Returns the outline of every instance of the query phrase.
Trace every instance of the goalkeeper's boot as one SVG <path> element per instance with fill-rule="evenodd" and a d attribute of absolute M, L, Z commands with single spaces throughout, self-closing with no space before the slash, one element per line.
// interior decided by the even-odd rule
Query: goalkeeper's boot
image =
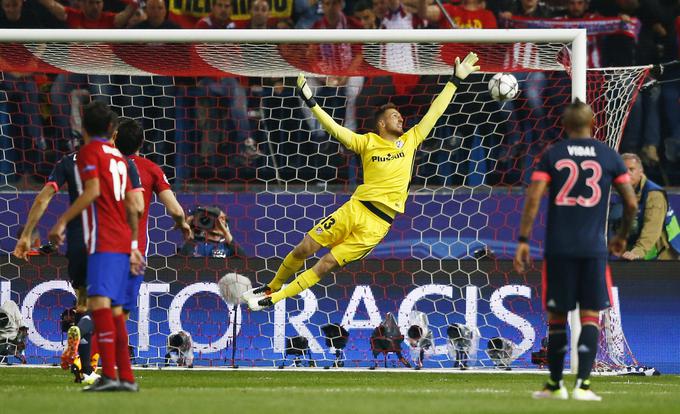
<path fill-rule="evenodd" d="M 270 296 L 265 296 L 264 298 L 258 297 L 254 297 L 248 300 L 248 306 L 251 311 L 259 311 L 273 306 L 274 305 Z"/>
<path fill-rule="evenodd" d="M 532 394 L 532 398 L 537 399 L 545 399 L 564 400 L 568 400 L 568 393 L 563 383 L 563 381 L 559 381 L 559 383 L 555 383 L 551 380 L 549 380 L 541 391 L 537 391 Z"/>
<path fill-rule="evenodd" d="M 241 297 L 244 302 L 248 302 L 253 298 L 258 298 L 258 300 L 263 298 L 272 293 L 272 290 L 266 285 L 262 285 L 264 286 L 257 287 L 249 290 L 243 293 Z"/>
<path fill-rule="evenodd" d="M 75 326 L 71 326 L 67 332 L 67 345 L 61 356 L 61 367 L 65 370 L 69 370 L 78 356 L 78 348 L 80 341 L 80 331 L 77 325 L 73 325 Z"/>
<path fill-rule="evenodd" d="M 118 380 L 109 378 L 105 376 L 102 376 L 96 380 L 94 384 L 84 387 L 83 390 L 85 392 L 100 392 L 117 391 L 121 388 Z"/>
<path fill-rule="evenodd" d="M 586 401 L 602 401 L 602 397 L 594 393 L 590 388 L 590 379 L 582 380 L 578 379 L 572 394 L 572 398 L 575 400 Z"/>

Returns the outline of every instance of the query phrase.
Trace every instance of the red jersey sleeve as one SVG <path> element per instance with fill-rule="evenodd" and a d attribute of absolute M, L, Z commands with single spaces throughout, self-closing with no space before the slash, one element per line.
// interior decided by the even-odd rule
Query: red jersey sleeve
<path fill-rule="evenodd" d="M 161 168 L 154 164 L 152 169 L 153 181 L 153 191 L 157 194 L 163 191 L 170 189 L 171 187 L 166 177 Z"/>
<path fill-rule="evenodd" d="M 99 164 L 98 147 L 91 145 L 85 145 L 79 152 L 77 158 L 77 165 L 81 180 L 83 183 L 88 180 L 94 178 L 99 178 L 99 171 L 100 167 Z"/>

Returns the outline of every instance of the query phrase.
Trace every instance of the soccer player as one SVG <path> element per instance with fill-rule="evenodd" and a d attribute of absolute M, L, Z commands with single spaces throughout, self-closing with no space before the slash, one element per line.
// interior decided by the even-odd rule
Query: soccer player
<path fill-rule="evenodd" d="M 456 57 L 454 72 L 421 121 L 407 132 L 403 130 L 404 119 L 394 105 L 386 104 L 376 110 L 374 118 L 377 133 L 358 134 L 336 123 L 316 102 L 302 74 L 298 76 L 297 85 L 302 98 L 326 130 L 350 150 L 361 156 L 364 174 L 364 183 L 356 189 L 350 200 L 329 216 L 320 221 L 286 257 L 269 284 L 247 291 L 243 297 L 252 310 L 259 310 L 273 305 L 284 298 L 292 297 L 317 283 L 323 276 L 337 268 L 364 257 L 384 238 L 397 214 L 404 212 L 416 151 L 448 106 L 461 82 L 480 68 L 475 65 L 478 60 L 476 53 L 469 53 L 462 62 Z M 305 271 L 282 290 L 282 285 L 301 268 L 306 259 L 323 247 L 331 249 L 313 267 Z"/>
<path fill-rule="evenodd" d="M 87 265 L 87 252 L 83 235 L 83 220 L 71 220 L 67 225 L 66 229 L 68 273 L 73 288 L 76 294 L 76 324 L 67 331 L 67 345 L 61 357 L 61 367 L 66 370 L 70 368 L 79 355 L 81 360 L 81 368 L 76 374 L 76 381 L 81 380 L 81 374 L 85 377 L 83 382 L 93 381 L 97 376 L 92 377 L 93 370 L 90 363 L 90 354 L 99 353 L 91 348 L 91 319 L 87 312 L 87 296 L 86 287 Z M 26 223 L 13 253 L 16 257 L 27 260 L 30 252 L 30 237 L 54 196 L 66 184 L 68 190 L 71 205 L 79 197 L 82 187 L 76 165 L 77 151 L 64 156 L 59 160 L 50 174 L 47 182 L 35 199 L 30 209 Z M 130 176 L 134 188 L 142 188 L 134 165 L 129 162 Z"/>
<path fill-rule="evenodd" d="M 126 119 L 121 121 L 114 135 L 115 144 L 122 154 L 135 164 L 139 173 L 143 189 L 143 212 L 139 220 L 138 228 L 140 229 L 138 238 L 140 251 L 145 258 L 148 253 L 148 230 L 147 225 L 152 195 L 156 194 L 159 199 L 175 222 L 176 228 L 181 230 L 186 240 L 191 239 L 192 235 L 191 229 L 185 218 L 184 212 L 171 189 L 167 178 L 159 166 L 152 161 L 138 155 L 144 140 L 142 127 L 139 123 L 131 119 Z M 139 274 L 131 274 L 128 284 L 125 301 L 122 305 L 123 311 L 127 319 L 131 312 L 137 308 L 139 290 L 143 281 L 143 273 Z"/>
<path fill-rule="evenodd" d="M 600 401 L 601 397 L 591 391 L 589 377 L 597 352 L 599 333 L 599 312 L 612 304 L 609 294 L 611 279 L 607 260 L 608 250 L 619 257 L 624 252 L 627 236 L 637 210 L 637 203 L 627 170 L 620 156 L 606 145 L 592 138 L 594 115 L 589 105 L 577 100 L 568 106 L 562 116 L 562 124 L 568 138 L 554 145 L 545 152 L 532 175 L 521 220 L 517 249 L 513 265 L 518 272 L 524 272 L 530 258 L 529 238 L 542 195 L 549 188 L 548 214 L 543 267 L 543 303 L 548 315 L 548 363 L 551 375 L 543 390 L 533 393 L 533 397 L 539 399 L 567 399 L 568 395 L 562 379 L 564 360 L 567 347 L 567 313 L 579 305 L 582 329 L 578 342 L 579 361 L 576 384 L 572 395 L 575 400 Z M 613 184 L 621 196 L 625 207 L 623 222 L 619 231 L 607 244 L 605 239 L 610 189 Z"/>
<path fill-rule="evenodd" d="M 138 275 L 145 264 L 138 250 L 137 231 L 139 208 L 131 183 L 126 159 L 114 145 L 110 138 L 115 124 L 116 115 L 103 102 L 92 102 L 85 107 L 83 113 L 84 145 L 78 153 L 76 160 L 78 172 L 78 184 L 83 192 L 59 218 L 49 233 L 50 241 L 57 245 L 63 244 L 65 226 L 72 220 L 82 215 L 85 242 L 88 250 L 87 277 L 88 306 L 94 322 L 101 357 L 102 375 L 93 385 L 86 387 L 84 391 L 137 391 L 138 387 L 134 378 L 128 352 L 128 335 L 121 307 L 130 271 Z"/>

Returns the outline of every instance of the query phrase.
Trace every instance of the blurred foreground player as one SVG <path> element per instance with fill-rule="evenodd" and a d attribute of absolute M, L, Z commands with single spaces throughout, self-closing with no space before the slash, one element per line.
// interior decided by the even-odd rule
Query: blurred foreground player
<path fill-rule="evenodd" d="M 600 401 L 601 397 L 591 391 L 589 377 L 597 352 L 599 333 L 599 312 L 611 306 L 610 292 L 611 276 L 607 261 L 608 250 L 619 257 L 625 251 L 626 239 L 637 210 L 637 202 L 626 167 L 621 157 L 605 144 L 592 138 L 592 129 L 595 120 L 591 107 L 577 100 L 567 107 L 562 117 L 562 124 L 568 138 L 554 145 L 545 152 L 532 175 L 532 182 L 528 189 L 521 221 L 514 267 L 519 272 L 525 271 L 530 259 L 529 237 L 542 195 L 549 188 L 548 216 L 543 267 L 543 302 L 548 314 L 548 361 L 550 376 L 543 390 L 532 393 L 535 399 L 568 399 L 568 394 L 562 379 L 564 360 L 567 348 L 567 313 L 579 305 L 582 329 L 578 342 L 579 363 L 576 384 L 572 395 L 575 400 Z M 606 244 L 606 233 L 609 196 L 612 184 L 621 195 L 625 208 L 624 218 L 618 233 Z"/>
<path fill-rule="evenodd" d="M 121 306 L 125 296 L 129 273 L 140 273 L 144 263 L 138 250 L 137 231 L 139 208 L 136 204 L 125 158 L 113 144 L 111 136 L 117 116 L 102 102 L 92 102 L 85 107 L 83 112 L 84 146 L 80 149 L 76 160 L 83 191 L 52 228 L 49 235 L 50 241 L 59 246 L 64 242 L 64 231 L 67 223 L 83 214 L 84 240 L 88 249 L 87 280 L 88 305 L 94 322 L 101 359 L 102 375 L 93 385 L 86 387 L 84 391 L 138 391 L 128 353 L 128 335 Z"/>

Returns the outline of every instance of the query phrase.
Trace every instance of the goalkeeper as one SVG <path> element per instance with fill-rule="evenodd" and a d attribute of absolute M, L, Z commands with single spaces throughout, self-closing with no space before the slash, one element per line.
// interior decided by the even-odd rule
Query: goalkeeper
<path fill-rule="evenodd" d="M 456 57 L 454 72 L 421 121 L 407 132 L 403 131 L 404 119 L 394 105 L 389 103 L 377 109 L 374 116 L 376 133 L 358 134 L 338 124 L 317 104 L 303 75 L 298 75 L 297 84 L 301 97 L 328 133 L 337 139 L 347 148 L 361 156 L 365 182 L 357 188 L 349 201 L 313 227 L 299 244 L 287 255 L 269 284 L 247 291 L 243 296 L 251 310 L 260 310 L 272 306 L 280 300 L 294 296 L 316 284 L 323 276 L 337 268 L 365 257 L 386 235 L 396 215 L 404 211 L 417 148 L 429 134 L 450 103 L 461 81 L 480 68 L 476 65 L 478 58 L 475 53 L 469 53 L 462 61 Z M 282 289 L 283 284 L 301 269 L 306 259 L 323 247 L 331 249 L 313 267 L 304 271 L 291 283 Z"/>

